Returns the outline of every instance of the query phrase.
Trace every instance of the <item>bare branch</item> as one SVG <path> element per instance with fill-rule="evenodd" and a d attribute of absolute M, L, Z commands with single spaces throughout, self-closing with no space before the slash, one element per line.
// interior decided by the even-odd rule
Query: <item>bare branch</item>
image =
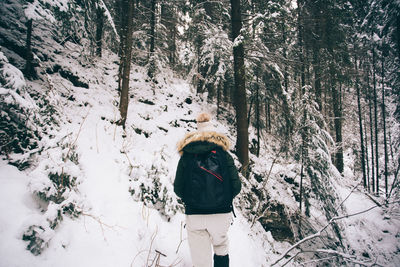
<path fill-rule="evenodd" d="M 336 221 L 346 218 L 353 217 L 370 211 L 378 207 L 380 207 L 380 205 L 376 205 L 369 208 L 352 214 L 340 216 L 332 217 L 334 218 L 330 219 L 328 223 L 317 232 L 299 241 L 286 250 L 275 262 L 270 265 L 273 266 L 277 264 L 283 259 L 293 250 L 298 247 L 302 244 L 308 241 L 316 238 L 321 236 L 322 232 L 327 229 L 330 225 Z M 281 266 L 284 266 L 298 255 L 304 251 L 299 251 L 286 262 Z M 388 205 L 396 203 L 400 203 L 400 200 L 392 202 L 386 204 Z M 322 249 L 319 251 L 329 251 L 327 250 L 322 250 Z"/>

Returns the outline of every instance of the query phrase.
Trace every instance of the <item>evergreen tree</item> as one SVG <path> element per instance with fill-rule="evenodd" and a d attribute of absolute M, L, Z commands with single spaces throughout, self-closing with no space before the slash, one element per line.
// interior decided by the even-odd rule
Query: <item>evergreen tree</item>
<path fill-rule="evenodd" d="M 131 60 L 132 44 L 133 20 L 134 5 L 133 0 L 121 0 L 121 6 L 123 10 L 127 11 L 127 16 L 121 24 L 121 37 L 120 35 L 121 43 L 121 50 L 120 61 L 121 71 L 119 84 L 121 85 L 120 98 L 119 108 L 121 117 L 118 124 L 125 127 L 125 123 L 127 118 L 127 114 L 129 101 L 129 84 L 130 74 Z"/>
<path fill-rule="evenodd" d="M 242 165 L 242 173 L 247 175 L 249 162 L 248 139 L 248 127 L 246 113 L 247 115 L 247 103 L 246 90 L 245 77 L 244 52 L 244 47 L 242 38 L 240 34 L 242 27 L 241 15 L 240 0 L 231 0 L 231 10 L 232 32 L 233 47 L 234 67 L 235 89 L 234 97 L 235 97 L 234 103 L 236 112 L 236 121 L 237 137 L 236 146 L 238 158 Z"/>

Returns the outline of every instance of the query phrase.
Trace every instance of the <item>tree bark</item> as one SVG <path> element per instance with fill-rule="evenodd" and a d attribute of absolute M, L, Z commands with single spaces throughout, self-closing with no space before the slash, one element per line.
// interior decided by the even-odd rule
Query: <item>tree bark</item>
<path fill-rule="evenodd" d="M 240 0 L 231 0 L 231 13 L 232 35 L 232 39 L 234 43 L 233 51 L 234 63 L 234 75 L 235 85 L 234 102 L 236 113 L 237 135 L 236 147 L 239 160 L 242 165 L 242 173 L 247 174 L 249 162 L 248 141 L 248 127 L 246 115 L 247 115 L 247 106 L 245 82 L 244 50 L 244 46 L 242 42 L 235 39 L 240 35 L 240 31 L 242 27 L 241 15 Z"/>
<path fill-rule="evenodd" d="M 270 102 L 268 98 L 265 98 L 265 119 L 266 129 L 268 133 L 270 133 L 272 132 L 271 125 L 271 109 Z"/>
<path fill-rule="evenodd" d="M 355 83 L 357 95 L 358 114 L 359 120 L 359 130 L 360 134 L 361 154 L 361 165 L 363 177 L 363 184 L 364 188 L 367 188 L 366 170 L 365 165 L 365 157 L 364 136 L 363 130 L 362 115 L 362 111 L 360 98 L 359 77 L 357 63 L 358 65 L 357 58 L 356 56 L 355 58 L 355 63 L 356 83 Z"/>
<path fill-rule="evenodd" d="M 26 22 L 27 29 L 26 46 L 26 60 L 25 71 L 24 69 L 25 74 L 28 78 L 32 78 L 36 76 L 35 73 L 35 69 L 34 71 L 32 60 L 33 62 L 32 43 L 32 35 L 33 25 L 33 21 L 34 20 L 30 19 Z"/>
<path fill-rule="evenodd" d="M 303 8 L 303 1 L 301 0 L 297 0 L 298 12 L 298 34 L 299 50 L 300 48 L 299 55 L 300 66 L 301 84 L 301 90 L 302 94 L 304 93 L 305 79 L 305 71 L 304 52 L 304 39 L 303 41 L 304 28 L 302 20 L 303 16 L 302 12 Z"/>
<path fill-rule="evenodd" d="M 371 48 L 373 49 L 373 86 L 374 100 L 373 98 L 374 104 L 374 111 L 375 141 L 375 153 L 376 181 L 375 193 L 379 196 L 379 182 L 380 178 L 379 169 L 379 156 L 378 145 L 379 147 L 378 138 L 378 124 L 377 117 L 378 119 L 377 111 L 378 113 L 377 100 L 376 77 L 376 72 L 375 61 L 376 59 L 375 48 Z"/>
<path fill-rule="evenodd" d="M 386 118 L 385 99 L 385 90 L 384 85 L 385 85 L 384 81 L 385 77 L 384 68 L 384 59 L 382 55 L 382 114 L 383 124 L 384 144 L 384 166 L 385 186 L 385 193 L 387 198 L 388 196 L 388 159 L 389 161 L 388 154 L 387 142 L 386 123 Z"/>
<path fill-rule="evenodd" d="M 339 91 L 336 87 L 334 76 L 333 66 L 331 66 L 331 72 L 330 70 L 331 76 L 331 85 L 333 106 L 334 118 L 334 124 L 337 150 L 335 153 L 335 165 L 339 172 L 343 173 L 344 168 L 343 155 L 342 132 L 342 123 L 341 100 L 341 95 Z"/>
<path fill-rule="evenodd" d="M 369 115 L 370 135 L 371 158 L 371 176 L 372 192 L 375 192 L 375 165 L 374 156 L 375 158 L 374 149 L 374 144 L 373 125 L 373 121 L 372 102 L 372 95 L 369 78 L 369 74 L 370 72 L 368 70 L 367 75 L 367 87 L 368 97 Z"/>
<path fill-rule="evenodd" d="M 257 78 L 256 83 L 256 117 L 257 143 L 257 149 L 256 154 L 258 158 L 260 154 L 260 141 L 261 143 L 260 132 L 261 123 L 260 116 L 260 99 L 258 77 L 258 72 L 256 78 Z"/>
<path fill-rule="evenodd" d="M 151 10 L 150 29 L 150 41 L 149 60 L 149 64 L 148 75 L 151 79 L 154 77 L 155 71 L 155 31 L 156 19 L 155 15 L 156 11 L 156 0 L 152 0 L 151 5 Z"/>
<path fill-rule="evenodd" d="M 131 62 L 132 42 L 133 24 L 132 17 L 133 19 L 134 4 L 133 0 L 122 0 L 122 5 L 127 12 L 126 16 L 127 21 L 126 25 L 126 35 L 124 39 L 123 52 L 123 56 L 121 56 L 122 74 L 121 92 L 119 109 L 121 118 L 119 124 L 125 128 L 126 118 L 127 120 L 127 115 L 129 100 L 129 86 L 130 70 Z"/>
<path fill-rule="evenodd" d="M 103 8 L 99 5 L 98 1 L 96 1 L 96 55 L 100 57 L 102 56 L 102 40 L 104 24 L 104 12 Z"/>
<path fill-rule="evenodd" d="M 318 109 L 321 113 L 322 111 L 322 99 L 321 80 L 321 74 L 319 54 L 320 52 L 319 47 L 317 47 L 316 41 L 314 41 L 313 50 L 313 61 L 314 79 L 314 83 L 315 91 L 316 101 L 318 104 Z"/>

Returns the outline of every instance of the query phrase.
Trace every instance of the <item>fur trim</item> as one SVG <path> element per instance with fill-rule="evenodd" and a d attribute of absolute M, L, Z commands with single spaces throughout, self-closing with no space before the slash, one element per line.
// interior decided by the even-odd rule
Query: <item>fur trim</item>
<path fill-rule="evenodd" d="M 228 138 L 224 135 L 213 131 L 208 131 L 206 132 L 195 132 L 187 133 L 184 138 L 180 141 L 178 142 L 177 147 L 179 154 L 182 155 L 184 147 L 190 143 L 200 141 L 205 141 L 216 144 L 216 145 L 220 146 L 226 151 L 228 151 L 230 147 L 230 142 Z"/>

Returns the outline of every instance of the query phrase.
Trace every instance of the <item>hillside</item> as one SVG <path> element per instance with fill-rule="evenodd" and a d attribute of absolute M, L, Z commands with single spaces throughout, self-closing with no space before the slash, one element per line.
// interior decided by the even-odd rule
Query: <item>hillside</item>
<path fill-rule="evenodd" d="M 197 95 L 188 81 L 166 67 L 157 75 L 157 85 L 149 81 L 145 67 L 133 65 L 131 70 L 129 110 L 125 129 L 117 125 L 119 95 L 117 90 L 118 56 L 109 50 L 105 50 L 101 59 L 87 54 L 84 43 L 62 42 L 51 33 L 55 26 L 45 21 L 35 29 L 34 42 L 38 77 L 30 80 L 22 74 L 24 59 L 18 48 L 23 47 L 24 21 L 20 20 L 21 4 L 18 0 L 2 4 L 3 17 L 0 32 L 0 64 L 2 112 L 2 150 L 0 166 L 0 266 L 152 266 L 158 251 L 166 255 L 161 257 L 160 266 L 191 266 L 182 206 L 173 191 L 172 185 L 179 156 L 175 145 L 186 132 L 195 130 L 195 117 L 201 110 L 214 114 L 214 126 L 235 144 L 234 110 L 227 105 L 218 119 L 216 104 L 207 102 L 205 95 Z M 278 145 L 273 137 L 266 135 L 268 142 L 258 157 L 252 154 L 252 173 L 248 179 L 242 177 L 243 190 L 235 201 L 236 216 L 230 229 L 230 250 L 231 266 L 270 266 L 296 241 L 316 233 L 329 222 L 326 206 L 332 204 L 338 217 L 337 224 L 341 238 L 336 237 L 335 227 L 329 227 L 318 237 L 311 239 L 289 253 L 291 257 L 299 253 L 290 266 L 319 266 L 320 260 L 328 258 L 337 265 L 358 266 L 400 266 L 400 228 L 399 205 L 376 206 L 382 199 L 367 196 L 349 167 L 342 176 L 332 167 L 328 170 L 334 179 L 327 184 L 333 187 L 323 191 L 335 198 L 332 203 L 324 199 L 310 197 L 309 216 L 298 215 L 299 166 L 294 159 L 282 157 L 275 149 Z M 309 194 L 313 196 L 311 181 L 305 181 Z M 250 137 L 254 138 L 256 129 L 250 128 Z M 353 163 L 349 156 L 346 160 L 347 167 Z M 11 143 L 14 150 L 7 150 Z M 240 164 L 234 155 L 238 169 Z"/>

